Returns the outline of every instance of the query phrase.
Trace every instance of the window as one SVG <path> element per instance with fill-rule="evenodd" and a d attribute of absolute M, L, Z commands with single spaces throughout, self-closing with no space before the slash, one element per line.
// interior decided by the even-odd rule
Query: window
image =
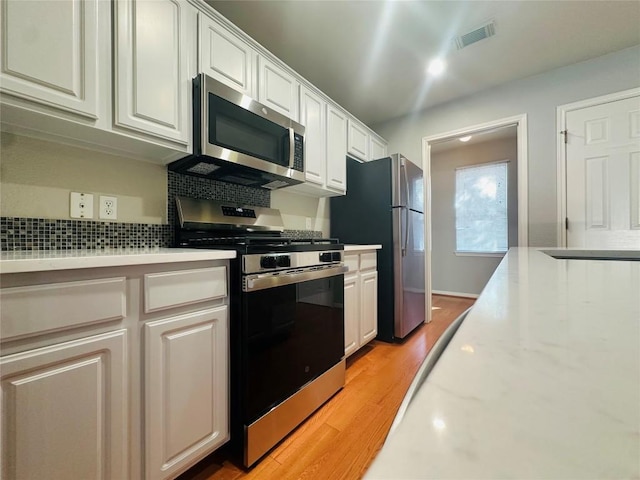
<path fill-rule="evenodd" d="M 456 224 L 456 251 L 474 253 L 505 253 L 508 248 L 507 184 L 508 161 L 471 166 L 456 169 L 456 187 L 455 202 Z"/>

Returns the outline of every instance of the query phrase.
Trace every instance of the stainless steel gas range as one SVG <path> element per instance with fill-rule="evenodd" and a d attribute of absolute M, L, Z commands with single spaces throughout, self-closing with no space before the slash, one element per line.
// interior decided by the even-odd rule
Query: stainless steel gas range
<path fill-rule="evenodd" d="M 343 387 L 345 375 L 344 348 L 344 280 L 343 245 L 334 239 L 297 239 L 282 237 L 283 225 L 279 211 L 262 207 L 240 206 L 224 202 L 177 197 L 179 225 L 176 232 L 176 247 L 235 249 L 239 257 L 231 263 L 230 278 L 231 316 L 230 320 L 231 444 L 244 467 L 250 467 L 327 400 Z"/>

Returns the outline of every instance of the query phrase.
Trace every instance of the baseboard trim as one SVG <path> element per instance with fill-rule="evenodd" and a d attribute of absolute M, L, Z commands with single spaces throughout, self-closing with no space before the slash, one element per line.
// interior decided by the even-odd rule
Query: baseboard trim
<path fill-rule="evenodd" d="M 432 290 L 432 294 L 440 295 L 445 296 L 456 297 L 471 298 L 476 299 L 480 296 L 477 294 L 466 293 L 458 292 L 444 291 L 436 290 Z"/>

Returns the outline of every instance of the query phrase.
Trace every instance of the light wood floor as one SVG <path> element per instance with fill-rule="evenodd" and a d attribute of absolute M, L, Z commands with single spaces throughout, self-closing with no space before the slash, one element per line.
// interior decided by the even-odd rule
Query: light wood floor
<path fill-rule="evenodd" d="M 360 479 L 381 447 L 400 404 L 416 371 L 429 350 L 448 325 L 473 303 L 473 299 L 433 295 L 433 321 L 415 331 L 402 344 L 389 344 L 375 340 L 347 359 L 346 386 L 277 446 L 248 473 L 230 462 L 224 448 L 206 458 L 181 476 L 178 480 L 228 480 L 245 479 L 276 480 L 320 479 L 325 480 Z"/>

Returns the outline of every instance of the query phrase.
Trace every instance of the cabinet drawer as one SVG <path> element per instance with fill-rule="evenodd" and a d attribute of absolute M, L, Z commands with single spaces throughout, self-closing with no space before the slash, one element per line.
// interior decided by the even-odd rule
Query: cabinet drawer
<path fill-rule="evenodd" d="M 0 334 L 3 340 L 30 336 L 42 333 L 69 329 L 77 326 L 121 319 L 126 316 L 126 279 L 122 277 L 104 279 L 8 288 L 0 290 L 1 317 Z"/>
<path fill-rule="evenodd" d="M 144 305 L 145 313 L 148 313 L 184 305 L 227 297 L 226 267 L 212 267 L 208 268 L 149 274 L 144 276 Z"/>
<path fill-rule="evenodd" d="M 357 272 L 359 269 L 359 256 L 360 255 L 357 254 L 353 255 L 345 255 L 344 258 L 344 263 L 347 268 L 348 266 L 348 271 L 351 272 Z"/>
<path fill-rule="evenodd" d="M 372 252 L 368 253 L 362 253 L 360 256 L 360 270 L 374 269 L 376 268 L 377 256 L 376 252 Z"/>

